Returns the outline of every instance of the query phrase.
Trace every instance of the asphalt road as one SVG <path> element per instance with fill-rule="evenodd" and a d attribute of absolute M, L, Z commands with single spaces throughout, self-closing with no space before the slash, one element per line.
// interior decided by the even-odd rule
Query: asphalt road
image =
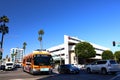
<path fill-rule="evenodd" d="M 89 74 L 87 73 L 83 70 L 81 70 L 79 74 L 60 74 L 55 70 L 54 69 L 54 73 L 50 75 L 44 74 L 32 75 L 28 73 L 24 72 L 23 72 L 21 68 L 18 69 L 13 71 L 0 71 L 0 80 L 109 80 L 116 76 L 117 75 L 110 74 L 106 75 L 98 74 L 99 73 Z"/>

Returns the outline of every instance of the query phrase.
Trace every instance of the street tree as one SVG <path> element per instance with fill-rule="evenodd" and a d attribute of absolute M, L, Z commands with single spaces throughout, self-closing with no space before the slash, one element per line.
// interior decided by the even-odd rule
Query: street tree
<path fill-rule="evenodd" d="M 114 54 L 115 61 L 116 59 L 119 63 L 120 61 L 120 51 L 116 51 Z"/>
<path fill-rule="evenodd" d="M 23 44 L 24 56 L 25 54 L 25 52 L 27 44 L 25 41 Z"/>
<path fill-rule="evenodd" d="M 0 44 L 1 44 L 1 50 L 3 46 L 3 43 L 4 35 L 8 33 L 9 31 L 8 26 L 6 26 L 6 23 L 10 22 L 9 21 L 8 17 L 7 16 L 4 16 L 0 17 L 0 24 L 1 22 L 0 29 L 0 33 L 2 33 L 2 36 Z M 0 52 L 0 59 L 2 59 L 2 52 Z"/>
<path fill-rule="evenodd" d="M 8 55 L 6 55 L 6 59 L 8 59 Z"/>
<path fill-rule="evenodd" d="M 43 28 L 42 30 L 41 28 L 38 32 L 39 37 L 38 38 L 39 42 L 40 40 L 40 44 L 41 50 L 43 46 L 42 43 L 44 32 Z"/>
<path fill-rule="evenodd" d="M 102 55 L 102 59 L 106 60 L 109 59 L 114 59 L 114 55 L 113 55 L 112 51 L 108 50 L 104 50 L 106 51 L 103 51 Z"/>
<path fill-rule="evenodd" d="M 94 48 L 90 43 L 86 42 L 81 42 L 77 44 L 76 43 L 75 49 L 75 53 L 78 58 L 86 60 L 84 59 L 87 59 L 93 57 L 95 57 L 96 53 L 95 49 Z"/>

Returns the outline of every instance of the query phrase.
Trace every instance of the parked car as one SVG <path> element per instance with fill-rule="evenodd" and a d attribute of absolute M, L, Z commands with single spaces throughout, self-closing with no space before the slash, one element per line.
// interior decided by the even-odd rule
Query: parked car
<path fill-rule="evenodd" d="M 66 64 L 64 65 L 60 65 L 58 68 L 58 72 L 61 73 L 79 73 L 80 69 L 71 64 Z"/>
<path fill-rule="evenodd" d="M 0 68 L 0 70 L 5 70 L 5 65 L 1 65 Z"/>
<path fill-rule="evenodd" d="M 15 62 L 3 62 L 2 65 L 3 65 L 3 69 L 6 70 L 13 70 L 15 68 L 14 63 Z"/>
<path fill-rule="evenodd" d="M 15 68 L 21 68 L 21 64 L 17 63 L 15 64 Z"/>
<path fill-rule="evenodd" d="M 90 64 L 86 65 L 86 71 L 89 73 L 95 72 L 99 72 L 103 74 L 106 74 L 110 72 L 113 73 L 119 72 L 120 70 L 120 64 L 119 64 L 114 60 L 99 60 L 97 61 L 96 61 Z"/>

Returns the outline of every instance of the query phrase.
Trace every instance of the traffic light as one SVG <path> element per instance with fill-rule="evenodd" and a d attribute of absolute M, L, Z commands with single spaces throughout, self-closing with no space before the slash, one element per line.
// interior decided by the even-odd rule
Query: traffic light
<path fill-rule="evenodd" d="M 116 44 L 114 40 L 113 42 L 113 46 L 117 45 Z"/>

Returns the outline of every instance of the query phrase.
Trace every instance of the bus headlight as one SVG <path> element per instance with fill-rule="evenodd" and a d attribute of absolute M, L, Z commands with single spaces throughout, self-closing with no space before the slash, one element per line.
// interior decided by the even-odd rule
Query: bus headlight
<path fill-rule="evenodd" d="M 33 68 L 33 71 L 37 71 L 37 69 Z"/>

